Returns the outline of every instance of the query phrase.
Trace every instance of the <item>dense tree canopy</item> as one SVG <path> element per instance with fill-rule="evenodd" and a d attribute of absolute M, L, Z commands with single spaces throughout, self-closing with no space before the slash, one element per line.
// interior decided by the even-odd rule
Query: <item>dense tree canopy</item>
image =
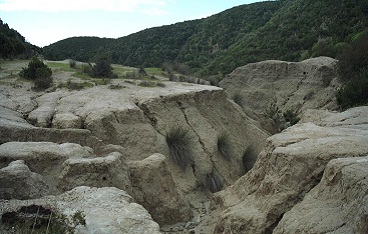
<path fill-rule="evenodd" d="M 32 45 L 26 42 L 25 38 L 15 30 L 11 28 L 5 23 L 0 19 L 0 58 L 6 59 L 11 58 L 15 58 L 20 56 L 24 58 L 28 58 L 32 56 L 34 54 L 41 51 L 38 47 Z"/>

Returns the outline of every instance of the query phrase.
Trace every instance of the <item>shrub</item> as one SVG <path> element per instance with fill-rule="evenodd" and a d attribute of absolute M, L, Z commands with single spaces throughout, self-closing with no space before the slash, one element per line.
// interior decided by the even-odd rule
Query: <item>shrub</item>
<path fill-rule="evenodd" d="M 350 46 L 346 46 L 339 58 L 337 65 L 338 72 L 340 80 L 344 83 L 354 79 L 360 72 L 363 69 L 368 67 L 368 33 L 362 35 L 352 42 Z"/>
<path fill-rule="evenodd" d="M 22 77 L 26 79 L 33 80 L 35 81 L 35 88 L 38 89 L 45 89 L 51 86 L 52 82 L 52 73 L 51 69 L 40 60 L 36 57 L 33 57 L 31 61 L 29 63 L 27 68 L 22 68 L 21 72 L 18 74 Z"/>
<path fill-rule="evenodd" d="M 244 99 L 241 93 L 240 92 L 236 92 L 232 94 L 231 99 L 237 104 L 241 107 L 243 107 L 244 103 Z"/>
<path fill-rule="evenodd" d="M 126 88 L 126 87 L 119 84 L 115 84 L 117 85 L 113 84 L 109 86 L 109 89 L 116 90 L 123 89 L 121 88 Z"/>
<path fill-rule="evenodd" d="M 343 85 L 337 92 L 336 95 L 337 101 L 341 109 L 348 109 L 346 108 L 362 105 L 367 105 L 368 103 L 368 68 L 367 68 L 360 71 L 359 75 L 352 80 Z"/>
<path fill-rule="evenodd" d="M 361 34 L 351 45 L 346 47 L 342 53 L 337 64 L 338 68 L 339 77 L 342 83 L 341 87 L 336 94 L 337 101 L 341 109 L 345 109 L 356 106 L 368 104 L 368 55 L 366 51 L 368 50 L 368 34 Z"/>
<path fill-rule="evenodd" d="M 162 82 L 158 82 L 156 83 L 158 87 L 166 87 L 166 84 Z"/>
<path fill-rule="evenodd" d="M 88 64 L 82 64 L 82 73 L 90 76 L 92 73 L 92 66 L 89 62 Z"/>
<path fill-rule="evenodd" d="M 289 110 L 287 110 L 287 111 L 283 113 L 283 116 L 286 122 L 289 122 L 291 126 L 296 124 L 300 119 L 301 118 L 297 117 L 297 113 L 293 111 Z"/>
<path fill-rule="evenodd" d="M 144 81 L 146 80 L 142 81 L 137 85 L 144 87 L 155 87 L 157 85 L 156 82 L 148 81 Z"/>
<path fill-rule="evenodd" d="M 205 188 L 213 193 L 220 191 L 223 187 L 223 182 L 218 174 L 214 171 L 212 171 L 212 172 L 206 175 L 204 186 Z"/>
<path fill-rule="evenodd" d="M 112 72 L 113 69 L 106 59 L 102 59 L 98 61 L 97 62 L 93 67 L 92 65 L 91 75 L 92 77 L 105 78 L 115 78 L 118 76 Z"/>
<path fill-rule="evenodd" d="M 219 152 L 222 156 L 224 159 L 229 160 L 232 158 L 233 152 L 232 146 L 231 143 L 229 136 L 226 132 L 222 132 L 219 136 L 218 134 L 217 143 L 217 147 Z"/>
<path fill-rule="evenodd" d="M 251 170 L 256 160 L 256 156 L 257 156 L 253 146 L 251 145 L 245 149 L 245 150 L 242 157 L 242 160 L 244 172 L 245 175 L 249 170 Z"/>
<path fill-rule="evenodd" d="M 52 72 L 50 68 L 42 67 L 44 68 L 41 68 L 37 69 L 36 74 L 35 83 L 35 89 L 46 89 L 50 87 L 53 81 L 52 76 L 51 78 Z"/>
<path fill-rule="evenodd" d="M 70 79 L 65 83 L 67 84 L 60 84 L 59 87 L 65 87 L 69 89 L 70 90 L 80 90 L 84 88 L 89 88 L 95 86 L 92 83 L 86 82 L 81 83 L 77 82 L 70 81 L 72 80 Z"/>
<path fill-rule="evenodd" d="M 193 135 L 190 135 L 189 131 L 184 129 L 180 127 L 176 127 L 171 129 L 166 133 L 166 141 L 169 148 L 170 159 L 171 158 L 184 172 L 188 165 L 194 164 L 193 163 L 193 150 L 194 140 L 192 136 Z"/>
<path fill-rule="evenodd" d="M 76 61 L 71 59 L 70 58 L 69 63 L 70 68 L 76 68 Z"/>
<path fill-rule="evenodd" d="M 148 75 L 143 66 L 140 66 L 138 72 L 139 75 L 144 76 L 148 76 Z"/>

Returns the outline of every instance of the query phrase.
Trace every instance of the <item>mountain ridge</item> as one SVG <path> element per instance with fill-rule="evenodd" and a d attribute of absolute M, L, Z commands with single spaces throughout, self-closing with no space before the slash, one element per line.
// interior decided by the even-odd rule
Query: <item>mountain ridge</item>
<path fill-rule="evenodd" d="M 92 49 L 88 48 L 81 53 L 79 49 L 69 50 L 60 41 L 44 48 L 46 56 L 55 59 L 62 59 L 71 58 L 83 61 L 92 61 L 98 53 L 106 53 L 112 62 L 130 66 L 153 66 L 158 67 L 165 63 L 178 63 L 185 64 L 193 72 L 200 76 L 221 75 L 228 74 L 237 67 L 250 63 L 270 59 L 293 61 L 299 61 L 310 57 L 323 56 L 336 57 L 345 45 L 349 43 L 355 35 L 368 29 L 368 3 L 356 0 L 330 0 L 319 2 L 311 0 L 304 1 L 298 0 L 284 0 L 280 1 L 267 1 L 237 6 L 206 18 L 146 29 L 133 34 L 115 39 L 96 39 Z M 70 44 L 78 44 L 78 38 L 65 39 Z"/>

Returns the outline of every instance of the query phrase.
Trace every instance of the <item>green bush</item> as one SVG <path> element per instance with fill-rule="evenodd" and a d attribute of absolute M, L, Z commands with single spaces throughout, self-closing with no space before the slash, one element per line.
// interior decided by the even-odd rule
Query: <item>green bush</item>
<path fill-rule="evenodd" d="M 340 80 L 344 83 L 354 79 L 355 77 L 359 75 L 360 71 L 361 70 L 368 67 L 368 33 L 366 33 L 361 35 L 356 39 L 348 46 L 346 46 L 339 58 L 339 60 L 337 64 L 338 72 Z"/>
<path fill-rule="evenodd" d="M 188 166 L 193 164 L 194 163 L 193 158 L 193 152 L 194 140 L 192 136 L 193 135 L 190 135 L 189 131 L 184 129 L 180 127 L 176 127 L 171 129 L 166 133 L 166 141 L 169 148 L 170 159 L 171 158 L 184 172 L 187 167 Z"/>
<path fill-rule="evenodd" d="M 113 69 L 106 59 L 102 59 L 98 61 L 97 62 L 93 67 L 92 65 L 91 75 L 92 77 L 99 78 L 117 78 L 117 75 L 112 72 Z"/>
<path fill-rule="evenodd" d="M 35 88 L 38 89 L 45 89 L 51 86 L 52 82 L 52 73 L 51 69 L 40 60 L 36 57 L 33 57 L 31 61 L 29 63 L 27 68 L 22 68 L 22 69 L 19 74 L 22 77 L 26 79 L 33 80 L 35 81 Z"/>
<path fill-rule="evenodd" d="M 346 83 L 337 91 L 336 95 L 337 101 L 341 109 L 345 110 L 346 109 L 351 107 L 363 105 L 367 105 L 368 103 L 368 68 L 364 69 L 362 69 L 358 75 L 353 79 Z"/>
<path fill-rule="evenodd" d="M 345 109 L 356 106 L 368 104 L 368 37 L 368 33 L 362 33 L 354 40 L 350 46 L 347 46 L 340 56 L 338 64 L 338 69 L 339 77 L 342 83 L 341 87 L 336 94 L 337 101 L 341 109 Z"/>
<path fill-rule="evenodd" d="M 233 150 L 230 139 L 229 135 L 225 132 L 223 132 L 219 135 L 218 136 L 217 141 L 217 145 L 218 151 L 224 159 L 229 160 L 231 159 L 233 154 Z"/>

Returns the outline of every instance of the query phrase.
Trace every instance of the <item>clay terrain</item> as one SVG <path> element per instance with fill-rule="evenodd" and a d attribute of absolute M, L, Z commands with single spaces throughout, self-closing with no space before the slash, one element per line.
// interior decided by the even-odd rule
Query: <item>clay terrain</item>
<path fill-rule="evenodd" d="M 66 61 L 56 62 L 44 61 L 53 69 L 53 86 L 43 91 L 34 91 L 32 82 L 20 78 L 18 73 L 29 61 L 2 61 L 0 74 L 0 233 L 227 233 L 368 233 L 368 171 L 368 106 L 358 107 L 338 112 L 334 95 L 339 85 L 335 66 L 337 61 L 325 56 L 296 63 L 280 61 L 265 61 L 240 67 L 224 78 L 217 87 L 199 81 L 194 83 L 170 81 L 162 74 L 149 75 L 152 79 L 138 79 L 123 75 L 136 70 L 132 68 L 114 66 L 119 78 L 104 80 L 76 76 L 73 70 L 65 67 Z M 292 113 L 292 119 L 282 117 L 285 112 Z"/>

